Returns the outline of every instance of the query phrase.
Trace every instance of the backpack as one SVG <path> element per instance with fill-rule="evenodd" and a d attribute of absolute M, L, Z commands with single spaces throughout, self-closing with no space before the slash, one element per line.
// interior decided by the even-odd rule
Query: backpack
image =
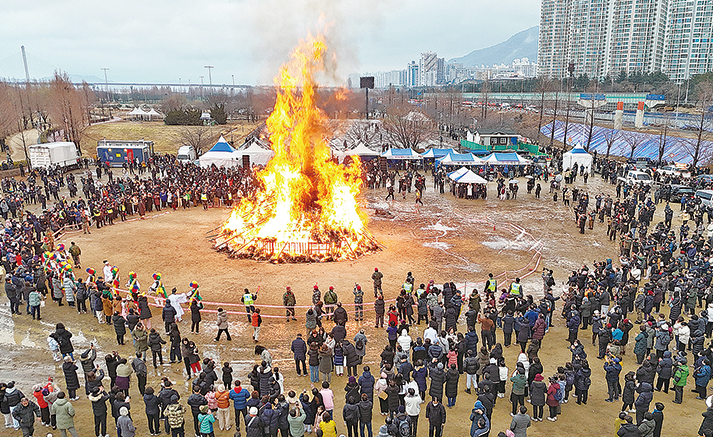
<path fill-rule="evenodd" d="M 564 394 L 565 390 L 564 385 L 560 385 L 560 389 L 559 389 L 555 392 L 553 396 L 554 398 L 558 403 L 561 402 L 564 397 Z"/>
<path fill-rule="evenodd" d="M 547 285 L 551 287 L 555 285 L 555 281 L 553 277 L 551 276 L 548 278 Z"/>
<path fill-rule="evenodd" d="M 411 436 L 411 432 L 410 425 L 407 419 L 401 421 L 398 427 L 399 435 L 399 437 L 409 437 Z"/>

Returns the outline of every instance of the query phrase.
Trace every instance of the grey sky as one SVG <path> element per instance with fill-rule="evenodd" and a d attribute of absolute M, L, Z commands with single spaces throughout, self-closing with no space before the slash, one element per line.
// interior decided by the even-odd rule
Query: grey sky
<path fill-rule="evenodd" d="M 267 0 L 119 0 L 115 1 L 77 0 L 0 0 L 0 11 L 3 17 L 0 33 L 0 78 L 24 78 L 19 46 L 26 45 L 31 78 L 49 77 L 56 68 L 79 76 L 103 78 L 102 67 L 109 68 L 109 80 L 117 82 L 183 82 L 200 83 L 200 74 L 208 84 L 206 65 L 213 65 L 213 83 L 231 83 L 233 74 L 237 84 L 270 84 L 280 64 L 285 61 L 291 48 L 311 30 L 315 33 L 326 26 L 329 43 L 339 58 L 338 77 L 345 78 L 349 73 L 404 68 L 409 61 L 416 60 L 422 51 L 434 51 L 447 59 L 498 43 L 517 32 L 539 23 L 540 2 L 536 0 Z"/>

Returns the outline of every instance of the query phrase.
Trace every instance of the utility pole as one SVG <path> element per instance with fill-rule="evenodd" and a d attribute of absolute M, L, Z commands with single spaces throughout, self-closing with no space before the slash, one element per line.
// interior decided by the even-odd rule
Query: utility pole
<path fill-rule="evenodd" d="M 211 94 L 212 92 L 212 81 L 211 70 L 215 67 L 208 65 L 203 67 L 207 69 L 208 69 L 209 77 L 209 85 L 211 89 Z"/>

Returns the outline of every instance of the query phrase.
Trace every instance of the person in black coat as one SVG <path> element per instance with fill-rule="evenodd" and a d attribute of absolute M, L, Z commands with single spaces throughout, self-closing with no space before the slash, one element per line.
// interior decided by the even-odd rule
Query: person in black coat
<path fill-rule="evenodd" d="M 664 416 L 663 412 L 664 408 L 664 404 L 657 402 L 653 411 L 652 415 L 655 422 L 654 432 L 653 437 L 661 437 L 661 433 Z"/>
<path fill-rule="evenodd" d="M 126 323 L 128 327 L 129 331 L 133 331 L 136 326 L 140 320 L 139 316 L 134 308 L 130 308 L 128 313 L 126 317 Z"/>
<path fill-rule="evenodd" d="M 166 303 L 162 311 L 162 318 L 164 322 L 165 326 L 165 332 L 167 335 L 170 331 L 170 325 L 175 322 L 175 318 L 177 314 L 176 310 L 172 306 L 170 301 L 166 299 Z"/>
<path fill-rule="evenodd" d="M 76 391 L 80 387 L 78 378 L 77 373 L 78 368 L 75 364 L 71 357 L 66 356 L 62 368 L 64 374 L 67 390 L 70 400 L 76 400 L 78 399 Z"/>
<path fill-rule="evenodd" d="M 60 352 L 64 357 L 68 355 L 74 360 L 73 353 L 74 349 L 71 341 L 72 333 L 66 330 L 64 325 L 61 323 L 57 323 L 55 332 L 49 335 L 56 340 L 60 348 Z"/>
<path fill-rule="evenodd" d="M 202 303 L 195 299 L 193 299 L 190 306 L 192 326 L 191 324 L 191 332 L 199 333 L 199 325 L 202 320 L 200 311 L 203 307 Z"/>
<path fill-rule="evenodd" d="M 126 320 L 119 312 L 115 312 L 112 318 L 112 321 L 116 335 L 117 343 L 119 345 L 124 345 L 124 337 L 126 334 Z"/>
<path fill-rule="evenodd" d="M 139 316 L 140 320 L 142 321 L 147 329 L 151 329 L 151 325 L 150 321 L 152 317 L 152 313 L 148 303 L 147 296 L 141 295 L 138 300 Z"/>
<path fill-rule="evenodd" d="M 299 376 L 308 374 L 306 367 L 306 362 L 307 346 L 305 342 L 302 338 L 302 334 L 298 332 L 296 340 L 292 340 L 291 349 L 295 363 L 297 375 Z"/>
<path fill-rule="evenodd" d="M 460 373 L 458 371 L 456 364 L 452 364 L 446 373 L 445 393 L 448 400 L 448 408 L 455 406 L 458 389 Z"/>
<path fill-rule="evenodd" d="M 429 395 L 435 398 L 441 399 L 443 395 L 445 379 L 445 372 L 443 369 L 443 364 L 439 362 L 434 367 L 433 362 L 429 369 L 429 375 L 431 379 L 431 382 L 429 390 Z"/>
<path fill-rule="evenodd" d="M 110 398 L 103 387 L 98 387 L 87 397 L 92 403 L 92 409 L 94 418 L 95 430 L 95 435 L 99 436 L 103 436 L 107 435 L 107 406 L 106 401 Z"/>
<path fill-rule="evenodd" d="M 85 393 L 88 395 L 94 392 L 96 388 L 102 387 L 102 379 L 104 378 L 105 374 L 103 369 L 95 369 L 97 370 L 85 373 Z"/>
<path fill-rule="evenodd" d="M 153 387 L 146 387 L 143 399 L 145 406 L 145 413 L 147 417 L 149 430 L 151 435 L 157 435 L 161 433 L 159 419 L 160 421 L 161 402 L 160 398 L 155 395 Z"/>
<path fill-rule="evenodd" d="M 348 372 L 348 376 L 357 376 L 357 366 L 360 360 L 355 347 L 349 340 L 345 339 L 342 342 L 342 346 L 344 357 L 346 361 L 345 365 L 346 365 Z"/>
<path fill-rule="evenodd" d="M 446 422 L 446 411 L 439 398 L 434 397 L 433 399 L 426 408 L 426 417 L 429 422 L 429 435 L 432 436 L 441 437 L 443 429 L 443 426 Z"/>

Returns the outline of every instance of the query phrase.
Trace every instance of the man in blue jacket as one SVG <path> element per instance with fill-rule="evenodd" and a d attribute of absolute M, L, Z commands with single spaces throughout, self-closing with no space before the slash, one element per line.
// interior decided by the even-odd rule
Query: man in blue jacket
<path fill-rule="evenodd" d="M 603 367 L 606 373 L 605 379 L 606 378 L 608 389 L 608 398 L 604 400 L 607 402 L 612 402 L 619 399 L 621 389 L 619 377 L 622 367 L 618 358 L 607 355 L 605 363 Z"/>
<path fill-rule="evenodd" d="M 236 427 L 236 432 L 238 432 L 240 427 L 240 415 L 242 414 L 243 418 L 247 419 L 248 414 L 247 407 L 247 401 L 250 397 L 250 392 L 246 389 L 241 387 L 241 381 L 237 379 L 234 383 L 234 388 L 229 392 L 229 397 L 234 403 Z"/>

